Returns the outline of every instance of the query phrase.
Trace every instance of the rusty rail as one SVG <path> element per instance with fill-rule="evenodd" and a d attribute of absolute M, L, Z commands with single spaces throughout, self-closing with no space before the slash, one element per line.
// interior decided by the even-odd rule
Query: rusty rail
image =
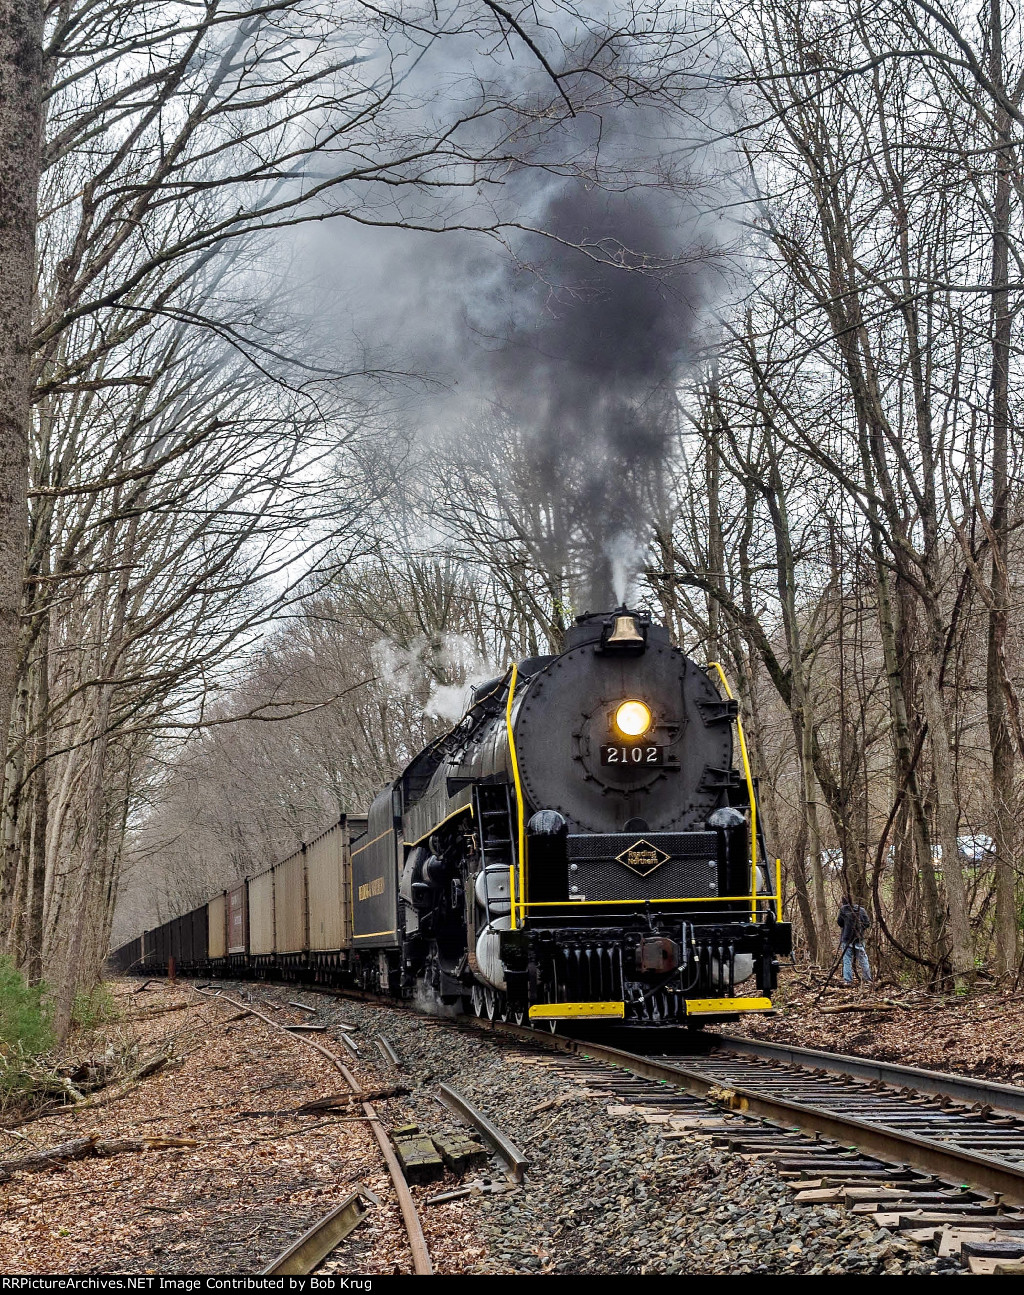
<path fill-rule="evenodd" d="M 414 1272 L 419 1275 L 432 1275 L 433 1267 L 416 1208 L 403 1172 L 375 1110 L 370 1102 L 362 1101 L 361 1106 L 385 1159 L 402 1215 L 413 1259 Z M 358 1097 L 362 1092 L 361 1086 L 349 1069 L 326 1049 L 307 1035 L 291 1033 L 283 1026 L 255 1008 L 219 991 L 212 993 L 196 990 L 205 995 L 239 1008 L 246 1007 L 249 1012 L 286 1036 L 318 1052 L 341 1073 L 353 1093 Z"/>
<path fill-rule="evenodd" d="M 521 1183 L 531 1162 L 489 1119 L 456 1090 L 441 1082 L 438 1086 L 439 1099 L 444 1105 L 476 1128 L 490 1144 L 500 1158 L 508 1167 L 510 1174 L 516 1182 Z"/>
<path fill-rule="evenodd" d="M 386 1061 L 387 1061 L 397 1069 L 404 1069 L 404 1063 L 390 1039 L 385 1034 L 378 1034 L 375 1041 L 379 1051 Z"/>
<path fill-rule="evenodd" d="M 656 1058 L 597 1043 L 483 1018 L 461 1017 L 449 1023 L 456 1028 L 503 1035 L 554 1052 L 577 1053 L 680 1088 L 702 1097 L 727 1087 L 737 1109 L 856 1146 L 870 1155 L 908 1165 L 953 1181 L 969 1183 L 1002 1196 L 1008 1202 L 1024 1204 L 1024 1163 L 1013 1163 L 901 1128 L 898 1124 L 863 1119 L 804 1100 L 796 1100 L 762 1090 L 755 1082 L 738 1084 L 700 1070 L 702 1062 L 694 1057 L 692 1069 L 674 1058 Z M 793 1064 L 815 1065 L 834 1073 L 879 1080 L 919 1093 L 962 1102 L 987 1104 L 1010 1113 L 1017 1105 L 1017 1088 L 840 1055 L 744 1040 L 750 1053 L 765 1055 L 771 1050 L 791 1052 Z M 399 1010 L 409 1010 L 400 1003 L 361 991 L 329 991 L 332 996 L 378 1003 Z M 720 1035 L 713 1041 L 729 1049 L 740 1040 Z"/>
<path fill-rule="evenodd" d="M 335 1247 L 350 1234 L 369 1213 L 366 1203 L 380 1204 L 378 1198 L 364 1188 L 360 1187 L 280 1254 L 261 1272 L 261 1276 L 289 1275 L 304 1276 L 311 1274 Z"/>

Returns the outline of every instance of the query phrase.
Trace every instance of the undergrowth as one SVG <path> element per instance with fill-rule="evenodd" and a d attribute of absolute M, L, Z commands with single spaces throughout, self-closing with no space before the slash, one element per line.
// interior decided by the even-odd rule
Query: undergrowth
<path fill-rule="evenodd" d="M 80 1030 L 91 1031 L 102 1025 L 117 1019 L 120 1014 L 116 1006 L 115 997 L 107 985 L 101 982 L 88 990 L 80 990 L 75 995 L 72 1008 L 72 1021 Z"/>
<path fill-rule="evenodd" d="M 81 1101 L 84 1094 L 104 1085 L 129 1069 L 137 1058 L 138 1042 L 117 1025 L 112 1032 L 106 1027 L 122 1018 L 113 992 L 103 983 L 76 992 L 71 1008 L 72 1037 L 59 1048 L 54 1027 L 54 1003 L 46 985 L 30 986 L 9 957 L 0 957 L 0 1115 L 25 1114 L 58 1102 Z"/>
<path fill-rule="evenodd" d="M 29 986 L 20 972 L 9 957 L 0 958 L 0 1101 L 32 1087 L 34 1083 L 32 1073 L 37 1059 L 50 1050 L 55 1042 L 52 1024 L 53 1010 L 45 985 Z"/>

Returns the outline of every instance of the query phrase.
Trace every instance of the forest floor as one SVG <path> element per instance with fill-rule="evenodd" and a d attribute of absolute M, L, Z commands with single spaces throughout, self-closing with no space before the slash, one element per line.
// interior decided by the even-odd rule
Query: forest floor
<path fill-rule="evenodd" d="M 860 1056 L 1024 1086 L 1024 992 L 985 987 L 966 997 L 943 996 L 904 988 L 888 980 L 847 990 L 835 976 L 823 992 L 825 976 L 817 971 L 783 966 L 774 1000 L 779 1014 L 771 1017 L 751 1017 L 726 1029 L 756 1038 Z"/>
<path fill-rule="evenodd" d="M 86 1097 L 0 1129 L 0 1272 L 30 1274 L 74 1273 L 257 1272 L 360 1183 L 381 1200 L 371 1223 L 358 1229 L 371 1272 L 411 1272 L 403 1226 L 382 1156 L 358 1105 L 312 1117 L 297 1113 L 302 1104 L 347 1091 L 343 1078 L 320 1055 L 289 1036 L 223 1002 L 203 997 L 188 985 L 154 981 L 140 994 L 138 981 L 114 981 L 116 1016 L 87 1040 L 95 1054 L 134 1052 L 140 1061 L 164 1058 L 155 1073 L 121 1080 Z M 309 1019 L 284 1005 L 270 1004 L 282 1025 Z M 18 1162 L 45 1151 L 52 1159 L 32 1166 Z M 449 1229 L 455 1220 L 444 1209 L 435 1220 Z M 432 1247 L 442 1255 L 450 1241 L 437 1236 Z"/>

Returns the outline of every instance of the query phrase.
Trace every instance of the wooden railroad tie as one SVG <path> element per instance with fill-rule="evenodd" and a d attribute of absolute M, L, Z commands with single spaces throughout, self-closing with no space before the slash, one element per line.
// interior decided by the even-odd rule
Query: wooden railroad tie
<path fill-rule="evenodd" d="M 425 1183 L 434 1181 L 444 1174 L 444 1163 L 431 1138 L 423 1135 L 394 1139 L 395 1150 L 405 1176 L 410 1183 Z"/>
<path fill-rule="evenodd" d="M 488 1152 L 477 1140 L 463 1133 L 429 1135 L 421 1133 L 417 1125 L 409 1125 L 392 1131 L 392 1138 L 398 1158 L 409 1182 L 429 1183 L 441 1177 L 446 1170 L 460 1175 L 470 1168 L 487 1162 Z"/>

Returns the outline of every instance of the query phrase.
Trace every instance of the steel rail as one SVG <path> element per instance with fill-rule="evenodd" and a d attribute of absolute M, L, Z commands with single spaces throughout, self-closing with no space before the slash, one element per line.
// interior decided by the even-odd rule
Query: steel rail
<path fill-rule="evenodd" d="M 480 1022 L 478 1027 L 565 1053 L 576 1054 L 624 1069 L 642 1077 L 673 1085 L 701 1097 L 719 1097 L 730 1109 L 818 1134 L 887 1161 L 908 1165 L 953 1182 L 968 1182 L 1015 1204 L 1024 1204 L 1024 1165 L 1016 1166 L 888 1125 L 839 1114 L 808 1103 L 762 1092 L 756 1089 L 724 1083 L 713 1075 L 606 1045 L 555 1035 L 546 1035 L 508 1023 Z"/>
<path fill-rule="evenodd" d="M 309 1276 L 337 1245 L 348 1236 L 369 1213 L 366 1202 L 379 1204 L 379 1200 L 365 1189 L 361 1188 L 351 1194 L 279 1255 L 261 1272 L 261 1276 Z"/>
<path fill-rule="evenodd" d="M 833 1073 L 880 1081 L 898 1087 L 902 1085 L 923 1093 L 971 1103 L 986 1104 L 998 1109 L 1024 1115 L 1024 1088 L 997 1082 L 981 1080 L 845 1054 L 841 1054 L 716 1032 L 704 1036 L 707 1042 L 718 1042 L 722 1050 L 745 1054 L 805 1067 L 816 1067 Z"/>
<path fill-rule="evenodd" d="M 360 1103 L 386 1162 L 402 1215 L 413 1259 L 414 1272 L 418 1275 L 433 1275 L 433 1267 L 416 1208 L 403 1172 L 386 1133 L 372 1104 L 365 1100 Z M 240 1007 L 245 1007 L 251 1015 L 258 1017 L 273 1028 L 319 1053 L 340 1072 L 355 1095 L 361 1095 L 362 1089 L 358 1081 L 348 1068 L 326 1049 L 306 1035 L 290 1033 L 285 1027 L 251 1006 L 218 991 L 213 993 L 196 989 L 196 993 Z"/>
<path fill-rule="evenodd" d="M 723 1097 L 733 1109 L 793 1128 L 799 1128 L 860 1149 L 882 1160 L 904 1164 L 957 1183 L 969 1183 L 1016 1204 L 1024 1204 L 1024 1165 L 1017 1166 L 885 1124 L 842 1114 L 816 1106 L 732 1083 L 724 1084 L 721 1078 L 667 1060 L 657 1059 L 604 1044 L 556 1034 L 545 1033 L 509 1022 L 466 1016 L 446 1022 L 459 1028 L 505 1036 L 550 1051 L 584 1056 L 659 1082 L 668 1083 L 702 1097 Z M 970 1103 L 985 1102 L 989 1086 L 980 1081 L 966 1081 L 971 1092 Z M 404 1010 L 402 1004 L 360 991 L 351 996 Z M 839 1073 L 853 1075 L 845 1057 L 833 1053 Z M 909 1084 L 900 1079 L 901 1086 L 917 1088 L 912 1067 L 899 1068 L 911 1072 Z M 345 991 L 331 990 L 339 998 L 350 996 Z M 884 1063 L 860 1062 L 867 1067 Z M 807 1049 L 812 1061 L 817 1054 Z M 1003 1091 L 1010 1086 L 991 1086 Z"/>
<path fill-rule="evenodd" d="M 379 1051 L 384 1058 L 397 1069 L 404 1069 L 404 1063 L 390 1039 L 383 1034 L 378 1034 L 375 1041 Z"/>
<path fill-rule="evenodd" d="M 351 1053 L 354 1057 L 358 1058 L 360 1054 L 358 1046 L 355 1042 L 345 1031 L 341 1031 L 337 1037 L 345 1049 Z"/>
<path fill-rule="evenodd" d="M 522 1183 L 527 1169 L 532 1163 L 489 1119 L 456 1090 L 441 1082 L 438 1086 L 439 1101 L 477 1129 L 491 1145 L 499 1157 L 508 1167 L 510 1173 L 516 1182 Z"/>

